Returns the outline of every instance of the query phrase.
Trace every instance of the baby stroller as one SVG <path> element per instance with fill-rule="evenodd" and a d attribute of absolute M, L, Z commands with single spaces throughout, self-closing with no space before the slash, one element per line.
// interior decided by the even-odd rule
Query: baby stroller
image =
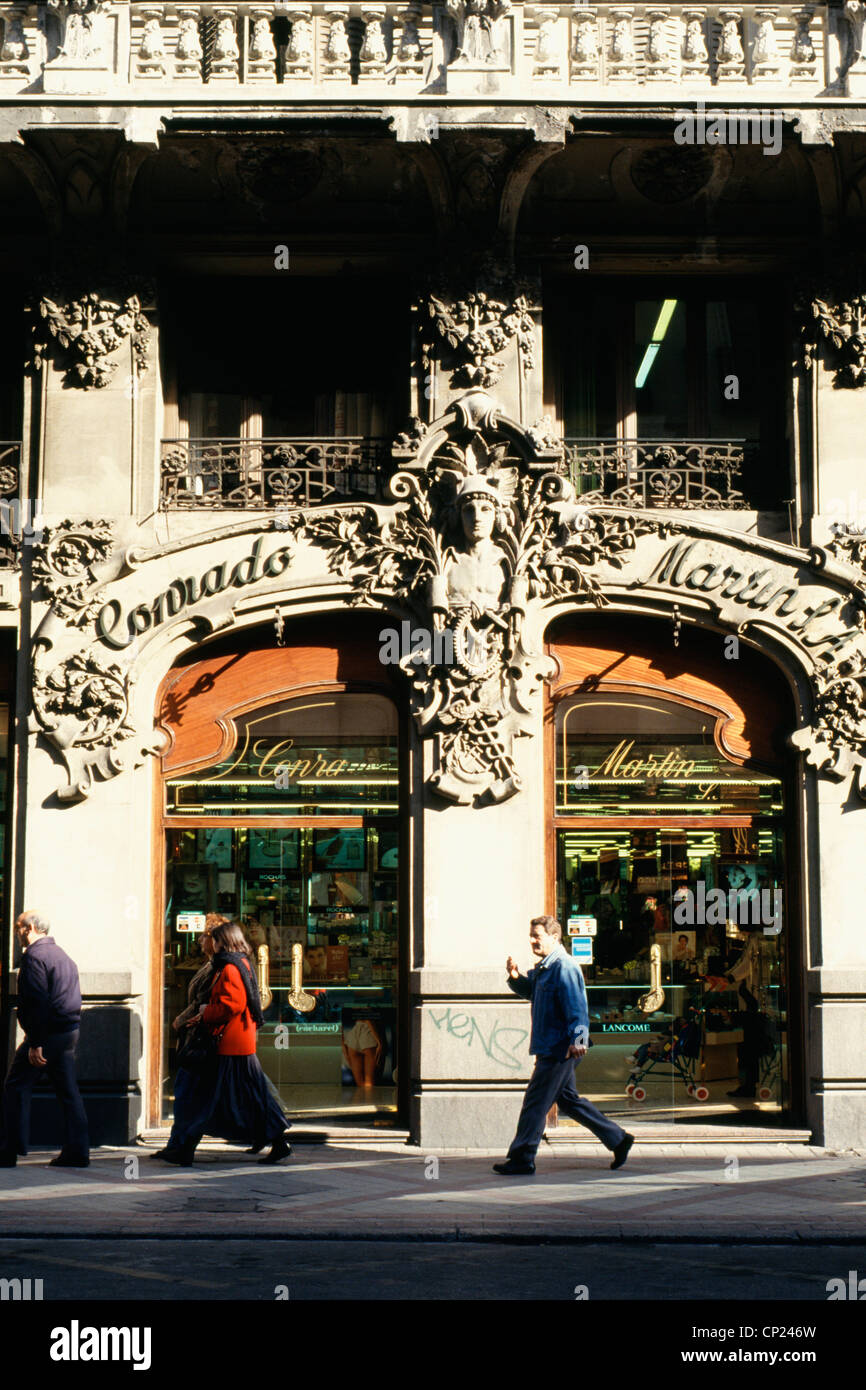
<path fill-rule="evenodd" d="M 700 1053 L 701 1037 L 700 1015 L 694 1012 L 692 1017 L 679 1020 L 679 1030 L 673 1040 L 660 1035 L 648 1043 L 641 1045 L 631 1059 L 632 1067 L 625 1093 L 636 1101 L 644 1101 L 647 1095 L 646 1088 L 641 1084 L 644 1078 L 661 1067 L 667 1069 L 667 1074 L 677 1077 L 684 1082 L 688 1095 L 699 1101 L 706 1101 L 710 1095 L 707 1087 L 697 1082 L 695 1072 Z"/>

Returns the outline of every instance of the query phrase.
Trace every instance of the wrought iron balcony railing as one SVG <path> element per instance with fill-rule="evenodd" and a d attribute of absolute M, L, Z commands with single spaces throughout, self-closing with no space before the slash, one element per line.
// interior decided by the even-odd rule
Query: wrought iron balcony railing
<path fill-rule="evenodd" d="M 665 441 L 582 439 L 566 438 L 564 442 L 566 470 L 582 502 L 650 508 L 698 508 L 745 509 L 751 505 L 742 492 L 745 458 L 756 451 L 756 445 L 745 441 Z"/>
<path fill-rule="evenodd" d="M 297 0 L 131 0 L 77 0 L 76 4 L 37 0 L 0 0 L 0 92 L 112 94 L 127 103 L 156 95 L 218 100 L 234 89 L 249 97 L 354 98 L 483 94 L 573 99 L 573 94 L 618 102 L 632 90 L 644 101 L 665 101 L 673 87 L 686 99 L 750 96 L 757 103 L 828 96 L 857 98 L 866 94 L 866 46 L 861 41 L 859 7 L 832 3 L 724 4 L 656 3 L 520 3 L 401 0 Z"/>
<path fill-rule="evenodd" d="M 390 501 L 385 485 L 393 469 L 390 440 L 370 438 L 283 439 L 176 439 L 162 441 L 160 510 L 235 509 L 239 510 L 290 509 L 351 501 Z M 562 443 L 562 465 L 582 502 L 612 506 L 658 508 L 744 509 L 753 505 L 743 493 L 745 460 L 757 454 L 757 444 L 744 441 L 662 441 L 565 438 Z"/>
<path fill-rule="evenodd" d="M 384 461 L 391 456 L 387 441 L 367 438 L 324 438 L 316 439 L 179 439 L 162 441 L 160 510 L 230 508 L 250 510 L 306 507 L 345 500 L 383 500 Z"/>

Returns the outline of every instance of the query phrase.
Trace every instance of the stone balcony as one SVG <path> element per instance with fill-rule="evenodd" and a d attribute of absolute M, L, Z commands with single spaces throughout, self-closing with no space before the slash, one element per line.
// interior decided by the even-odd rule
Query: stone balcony
<path fill-rule="evenodd" d="M 863 8 L 827 4 L 524 4 L 495 0 L 447 0 L 446 4 L 341 2 L 191 3 L 104 0 L 46 3 L 0 0 L 0 96 L 92 95 L 133 104 L 139 100 L 218 102 L 228 99 L 329 102 L 474 97 L 540 102 L 640 103 L 690 101 L 794 104 L 866 96 Z"/>

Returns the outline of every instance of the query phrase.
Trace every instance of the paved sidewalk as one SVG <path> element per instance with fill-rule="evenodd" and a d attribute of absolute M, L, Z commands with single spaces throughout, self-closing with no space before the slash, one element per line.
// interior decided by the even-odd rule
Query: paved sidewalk
<path fill-rule="evenodd" d="M 227 1236 L 309 1238 L 547 1239 L 866 1240 L 866 1154 L 839 1154 L 800 1144 L 636 1144 L 625 1168 L 611 1173 L 608 1153 L 597 1143 L 557 1143 L 541 1147 L 536 1177 L 503 1179 L 490 1172 L 495 1155 L 424 1152 L 393 1140 L 371 1143 L 344 1141 L 296 1147 L 294 1156 L 280 1168 L 261 1167 L 255 1158 L 220 1143 L 203 1143 L 192 1170 L 178 1170 L 148 1157 L 158 1145 L 96 1150 L 87 1171 L 48 1168 L 49 1153 L 33 1153 L 13 1170 L 0 1170 L 0 1235 Z"/>

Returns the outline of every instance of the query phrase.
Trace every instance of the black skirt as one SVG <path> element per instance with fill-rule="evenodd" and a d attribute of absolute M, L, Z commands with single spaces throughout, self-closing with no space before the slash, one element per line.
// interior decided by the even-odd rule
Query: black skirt
<path fill-rule="evenodd" d="M 175 1114 L 170 1143 L 176 1145 L 198 1139 L 204 1134 L 229 1141 L 260 1145 L 273 1142 L 291 1125 L 255 1054 L 247 1056 L 219 1056 L 215 1070 L 197 1076 L 183 1069 L 179 1070 L 175 1086 Z"/>

